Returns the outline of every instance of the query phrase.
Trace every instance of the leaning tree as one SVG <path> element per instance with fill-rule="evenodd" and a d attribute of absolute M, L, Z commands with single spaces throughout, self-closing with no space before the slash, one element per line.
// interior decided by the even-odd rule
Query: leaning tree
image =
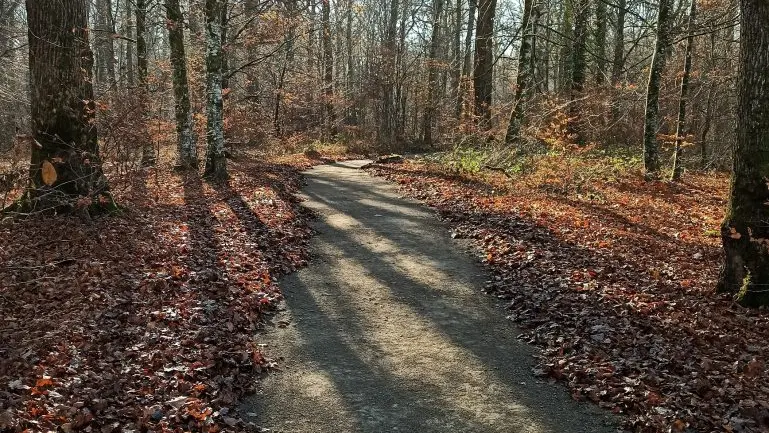
<path fill-rule="evenodd" d="M 95 123 L 95 106 L 92 80 L 93 54 L 89 44 L 87 0 L 64 0 L 50 1 L 26 0 L 28 26 L 31 105 L 32 147 L 30 167 L 30 187 L 24 198 L 16 204 L 17 209 L 29 211 L 55 210 L 68 211 L 78 208 L 102 207 L 106 204 L 112 205 L 107 182 L 102 170 L 98 147 Z"/>
<path fill-rule="evenodd" d="M 767 73 L 769 66 L 769 4 L 766 0 L 741 0 L 740 67 L 738 90 L 738 123 L 736 143 L 733 149 L 733 171 L 730 192 L 729 208 L 722 227 L 722 236 L 725 255 L 719 283 L 719 290 L 736 293 L 737 299 L 745 305 L 769 305 L 769 80 Z"/>

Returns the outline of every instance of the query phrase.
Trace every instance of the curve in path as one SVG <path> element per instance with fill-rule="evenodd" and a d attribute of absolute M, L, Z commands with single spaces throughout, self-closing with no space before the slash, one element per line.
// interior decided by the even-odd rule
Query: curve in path
<path fill-rule="evenodd" d="M 485 279 L 484 272 L 451 236 L 430 210 L 414 201 L 401 198 L 393 186 L 358 169 L 369 161 L 353 161 L 318 167 L 306 172 L 305 205 L 319 213 L 310 266 L 286 278 L 280 283 L 286 299 L 285 311 L 274 322 L 280 325 L 260 337 L 267 343 L 266 352 L 281 360 L 281 370 L 264 380 L 261 391 L 241 409 L 257 416 L 256 423 L 272 433 L 403 432 L 490 432 L 575 432 L 596 433 L 616 431 L 615 420 L 595 407 L 571 401 L 563 387 L 546 384 L 532 377 L 532 349 L 515 338 L 517 331 L 491 299 L 481 292 Z"/>

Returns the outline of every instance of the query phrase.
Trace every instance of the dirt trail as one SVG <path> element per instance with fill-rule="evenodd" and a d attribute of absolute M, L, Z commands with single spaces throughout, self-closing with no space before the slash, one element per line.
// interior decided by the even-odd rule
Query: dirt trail
<path fill-rule="evenodd" d="M 280 282 L 286 297 L 286 311 L 275 320 L 282 325 L 261 336 L 269 355 L 282 358 L 282 371 L 267 377 L 260 392 L 240 409 L 256 414 L 255 423 L 273 433 L 411 432 L 416 433 L 520 432 L 589 433 L 615 432 L 615 420 L 595 407 L 572 401 L 563 387 L 540 382 L 531 373 L 533 349 L 515 339 L 517 331 L 491 299 L 483 294 L 484 272 L 451 236 L 431 211 L 416 202 L 400 197 L 393 186 L 358 169 L 368 161 L 352 161 L 318 167 L 306 173 L 305 204 L 319 213 L 310 266 Z"/>

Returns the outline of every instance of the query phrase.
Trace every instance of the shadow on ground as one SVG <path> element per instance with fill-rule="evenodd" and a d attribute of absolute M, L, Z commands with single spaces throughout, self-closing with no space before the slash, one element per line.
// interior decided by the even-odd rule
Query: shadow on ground
<path fill-rule="evenodd" d="M 562 388 L 539 382 L 531 375 L 532 349 L 515 339 L 516 331 L 481 291 L 486 277 L 470 256 L 464 253 L 430 211 L 415 202 L 398 197 L 392 185 L 358 170 L 359 161 L 319 167 L 307 173 L 306 206 L 318 212 L 311 265 L 282 281 L 287 311 L 275 321 L 282 325 L 264 336 L 269 354 L 283 358 L 282 371 L 265 380 L 262 391 L 241 409 L 257 415 L 257 424 L 274 432 L 543 432 L 615 432 L 614 419 L 593 407 L 573 402 Z"/>

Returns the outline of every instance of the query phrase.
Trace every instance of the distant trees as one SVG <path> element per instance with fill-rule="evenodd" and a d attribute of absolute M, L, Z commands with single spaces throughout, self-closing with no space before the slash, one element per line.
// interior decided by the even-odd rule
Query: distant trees
<path fill-rule="evenodd" d="M 29 36 L 29 68 L 30 72 L 32 149 L 30 165 L 30 188 L 24 200 L 17 207 L 26 211 L 71 210 L 78 208 L 100 207 L 111 202 L 107 181 L 102 171 L 96 129 L 94 125 L 95 103 L 92 82 L 93 57 L 88 36 L 88 4 L 86 0 L 59 0 L 51 2 L 27 0 L 26 7 Z"/>
<path fill-rule="evenodd" d="M 732 29 L 739 12 L 735 0 L 715 0 L 692 5 L 690 0 L 613 0 L 518 0 L 498 6 L 495 0 L 340 0 L 275 2 L 208 0 L 90 0 L 88 29 L 94 58 L 95 123 L 100 127 L 104 155 L 118 155 L 150 167 L 164 145 L 175 145 L 179 167 L 194 167 L 200 158 L 207 176 L 226 177 L 228 146 L 248 145 L 257 148 L 301 147 L 317 141 L 338 141 L 379 152 L 481 146 L 510 157 L 547 146 L 559 152 L 572 143 L 642 155 L 649 180 L 664 170 L 677 180 L 685 166 L 724 167 L 732 159 L 728 143 L 734 142 L 736 55 L 741 34 Z M 16 129 L 27 130 L 29 116 L 14 109 L 15 102 L 26 97 L 28 70 L 17 61 L 27 46 L 21 0 L 0 0 L 0 64 L 11 71 L 0 78 L 0 149 L 12 142 Z M 199 156 L 195 138 L 206 136 L 205 158 Z M 520 138 L 538 145 L 527 150 L 510 145 Z M 206 117 L 206 129 L 195 125 L 196 116 Z"/>
<path fill-rule="evenodd" d="M 769 4 L 764 0 L 741 0 L 740 31 L 741 46 L 740 51 L 738 90 L 738 112 L 737 135 L 733 153 L 733 170 L 728 211 L 721 230 L 725 255 L 720 277 L 719 290 L 735 293 L 739 301 L 747 305 L 769 305 L 769 199 L 769 185 L 766 180 L 769 175 L 769 80 L 766 75 L 769 70 L 769 58 L 767 51 L 769 42 Z"/>

